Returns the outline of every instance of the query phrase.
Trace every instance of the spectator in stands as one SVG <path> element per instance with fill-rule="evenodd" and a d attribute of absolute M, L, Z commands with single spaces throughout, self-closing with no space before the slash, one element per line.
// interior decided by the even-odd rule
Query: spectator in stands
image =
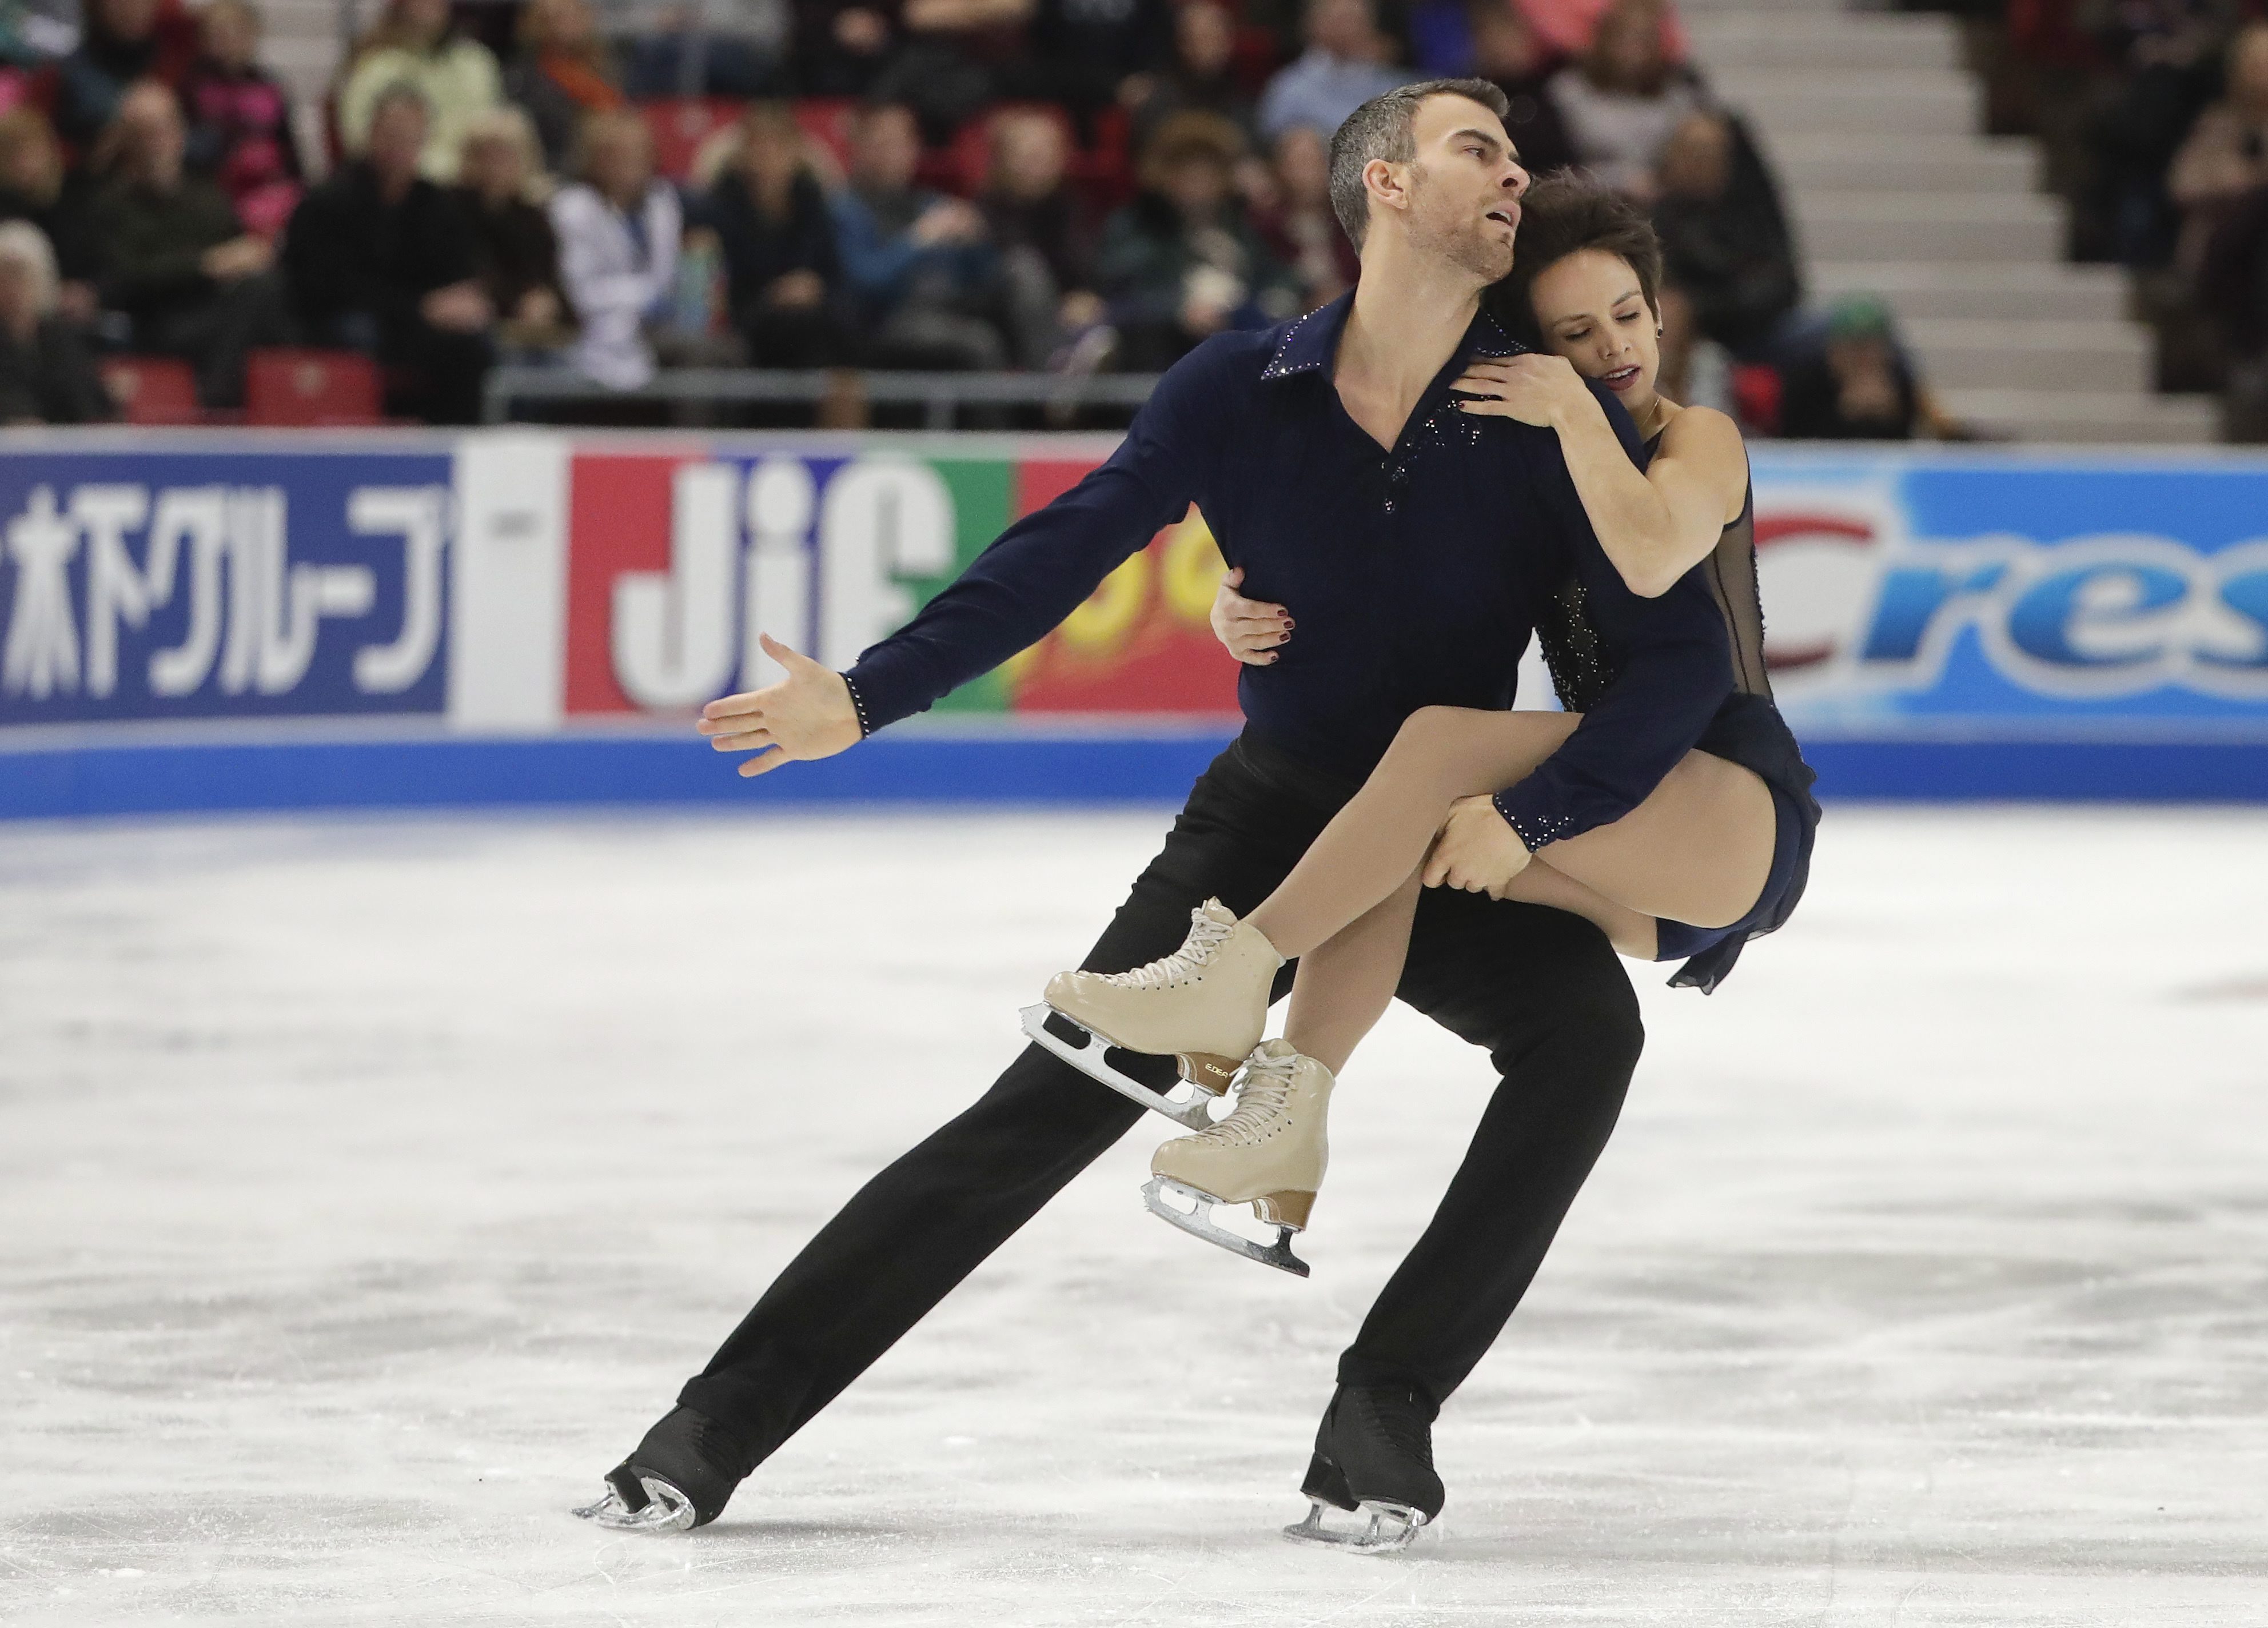
<path fill-rule="evenodd" d="M 1329 144 L 1325 136 L 1303 124 L 1285 129 L 1274 144 L 1264 203 L 1256 210 L 1257 225 L 1269 249 L 1287 269 L 1300 286 L 1300 309 L 1312 311 L 1351 288 L 1359 272 L 1359 257 L 1339 224 L 1329 198 Z"/>
<path fill-rule="evenodd" d="M 1271 255 L 1241 208 L 1233 180 L 1244 148 L 1235 127 L 1211 114 L 1180 114 L 1162 125 L 1142 157 L 1141 191 L 1107 224 L 1096 274 L 1120 337 L 1118 364 L 1134 372 L 1162 369 L 1210 335 L 1226 329 L 1265 327 L 1297 312 L 1301 296 L 1293 277 Z"/>
<path fill-rule="evenodd" d="M 998 369 L 1006 365 L 1007 354 L 996 318 L 1000 304 L 997 264 L 981 214 L 968 203 L 914 186 L 920 150 L 919 132 L 911 109 L 898 103 L 863 106 L 852 122 L 849 182 L 831 201 L 840 259 L 861 322 L 872 337 L 868 358 L 877 365 L 945 369 Z"/>
<path fill-rule="evenodd" d="M 996 115 L 990 126 L 991 160 L 979 204 L 1006 284 L 1017 363 L 1031 369 L 1069 363 L 1071 346 L 1104 320 L 1105 306 L 1094 287 L 1097 226 L 1083 200 L 1067 183 L 1068 146 L 1061 121 L 1039 111 L 1009 111 Z"/>
<path fill-rule="evenodd" d="M 1520 153 L 1521 165 L 1538 177 L 1575 163 L 1575 149 L 1549 85 L 1564 63 L 1514 0 L 1469 0 L 1470 73 L 1496 84 L 1505 93 L 1509 106 L 1504 123 Z"/>
<path fill-rule="evenodd" d="M 1039 0 L 902 0 L 895 25 L 900 45 L 887 68 L 871 84 L 867 93 L 874 99 L 902 104 L 914 111 L 925 138 L 933 144 L 945 144 L 958 128 L 994 99 L 1029 90 L 1028 33 Z"/>
<path fill-rule="evenodd" d="M 1564 57 L 1580 57 L 1592 48 L 1605 14 L 1617 5 L 1619 0 L 1510 0 L 1537 33 L 1545 51 Z M 1686 61 L 1690 46 L 1678 16 L 1668 0 L 1655 0 L 1652 5 L 1662 54 L 1672 63 L 1682 64 Z"/>
<path fill-rule="evenodd" d="M 1757 151 L 1737 121 L 1719 112 L 1696 111 L 1681 122 L 1670 137 L 1660 166 L 1653 220 L 1663 250 L 1661 379 L 1682 400 L 1693 345 L 1700 338 L 1713 342 L 1742 360 L 1756 360 L 1801 298 L 1794 247 L 1777 192 Z"/>
<path fill-rule="evenodd" d="M 256 60 L 262 23 L 250 0 L 211 0 L 198 18 L 202 50 L 183 79 L 182 99 L 188 123 L 188 166 L 216 181 L 230 196 L 243 225 L 258 235 L 272 238 L 281 230 L 302 193 L 303 173 L 292 129 L 291 101 L 284 86 Z"/>
<path fill-rule="evenodd" d="M 58 136 L 82 156 L 91 151 L 99 134 L 114 122 L 128 88 L 142 78 L 176 78 L 187 58 L 186 36 L 176 18 L 171 29 L 161 27 L 161 0 L 88 0 L 84 9 L 84 29 L 77 48 L 57 64 L 51 113 Z"/>
<path fill-rule="evenodd" d="M 635 99 L 684 96 L 747 97 L 776 94 L 786 87 L 785 67 L 793 26 L 792 0 L 599 0 L 602 33 L 614 42 L 623 63 L 623 89 Z"/>
<path fill-rule="evenodd" d="M 87 355 L 77 327 L 55 311 L 56 273 L 50 247 L 37 227 L 21 219 L 0 224 L 0 424 L 81 424 L 114 417 L 116 409 Z"/>
<path fill-rule="evenodd" d="M 245 353 L 253 345 L 280 343 L 289 335 L 282 291 L 271 271 L 275 255 L 268 241 L 244 231 L 227 196 L 216 185 L 185 171 L 186 129 L 173 92 L 161 83 L 148 80 L 134 86 L 121 102 L 114 131 L 104 138 L 115 152 L 114 173 L 94 200 L 88 217 L 102 304 L 129 319 L 133 349 L 185 358 L 195 371 L 200 401 L 208 407 L 236 405 L 241 399 Z"/>
<path fill-rule="evenodd" d="M 1378 28 L 1371 0 L 1308 0 L 1306 16 L 1307 51 L 1270 79 L 1260 102 L 1256 121 L 1262 139 L 1271 143 L 1288 127 L 1303 124 L 1329 135 L 1362 102 L 1408 81 L 1410 75 L 1389 65 L 1390 45 Z"/>
<path fill-rule="evenodd" d="M 0 115 L 0 221 L 24 220 L 39 228 L 51 248 L 60 276 L 55 308 L 66 319 L 83 326 L 94 322 L 99 305 L 93 284 L 96 270 L 89 230 L 89 217 L 93 188 L 87 176 L 65 171 L 60 147 L 47 121 L 35 108 L 18 107 Z"/>
<path fill-rule="evenodd" d="M 1697 88 L 1671 62 L 1663 47 L 1660 0 L 1616 0 L 1600 18 L 1590 46 L 1579 64 L 1564 69 L 1550 81 L 1550 93 L 1571 137 L 1576 161 L 1639 203 L 1652 203 L 1656 162 L 1672 131 L 1702 104 Z"/>
<path fill-rule="evenodd" d="M 406 84 L 416 90 L 427 111 L 426 146 L 420 160 L 421 172 L 428 180 L 445 185 L 454 179 L 464 129 L 473 116 L 500 103 L 502 77 L 495 57 L 485 46 L 454 31 L 449 0 L 389 0 L 380 22 L 358 45 L 338 98 L 337 117 L 348 153 L 360 156 L 369 141 L 377 102 L 394 85 Z"/>
<path fill-rule="evenodd" d="M 1924 437 L 1942 439 L 1970 439 L 1970 433 L 1940 409 L 1898 343 L 1889 312 L 1879 300 L 1859 297 L 1840 302 L 1829 313 L 1822 342 L 1782 365 L 1778 433 L 1786 438 L 1904 440 Z"/>
<path fill-rule="evenodd" d="M 652 379 L 657 364 L 645 324 L 660 319 L 674 289 L 683 219 L 676 191 L 654 173 L 651 133 L 641 117 L 628 110 L 590 116 L 582 129 L 575 183 L 562 188 L 550 203 L 550 217 L 559 245 L 562 277 L 580 332 L 571 359 L 585 374 L 615 389 L 638 388 Z"/>
<path fill-rule="evenodd" d="M 701 205 L 699 217 L 718 237 L 725 266 L 728 313 L 752 366 L 806 369 L 843 366 L 855 357 L 833 222 L 823 191 L 807 160 L 801 132 L 787 103 L 761 102 L 751 106 L 741 122 L 739 146 Z"/>
<path fill-rule="evenodd" d="M 466 129 L 454 199 L 468 231 L 474 275 L 497 318 L 496 342 L 524 360 L 538 360 L 563 349 L 573 336 L 559 269 L 558 244 L 541 198 L 547 189 L 534 123 L 520 107 L 502 107 L 476 116 Z"/>
<path fill-rule="evenodd" d="M 2239 30 L 2229 46 L 2223 97 L 2202 113 L 2174 159 L 2168 182 L 2172 197 L 2183 213 L 2180 262 L 2191 270 L 2199 267 L 2213 232 L 2249 193 L 2268 184 L 2268 22 L 2254 22 Z"/>
<path fill-rule="evenodd" d="M 494 310 L 478 279 L 472 235 L 452 195 L 420 173 L 430 147 L 430 118 L 423 96 L 412 84 L 398 83 L 377 93 L 362 153 L 306 195 L 286 229 L 283 259 L 301 322 L 315 343 L 359 350 L 373 356 L 387 370 L 388 409 L 437 423 L 466 424 L 478 417 L 481 379 L 490 362 Z"/>
<path fill-rule="evenodd" d="M 1057 100 L 1072 109 L 1085 125 L 1098 108 L 1138 101 L 1148 83 L 1148 74 L 1173 57 L 1175 26 L 1168 0 L 1035 0 L 1028 41 L 1035 70 L 1011 77 L 1004 88 L 1010 94 Z"/>
<path fill-rule="evenodd" d="M 797 0 L 794 58 L 795 85 L 803 95 L 827 97 L 863 97 L 868 95 L 894 57 L 901 40 L 899 18 L 902 0 Z"/>
<path fill-rule="evenodd" d="M 624 96 L 610 48 L 597 30 L 588 0 L 529 0 L 517 24 L 517 55 L 502 78 L 504 96 L 527 112 L 540 140 L 545 168 L 556 171 L 567 166 L 578 122 L 588 114 L 610 111 L 623 105 Z"/>
<path fill-rule="evenodd" d="M 1145 147 L 1160 123 L 1175 113 L 1202 110 L 1232 122 L 1248 140 L 1253 133 L 1254 106 L 1233 70 L 1237 29 L 1234 16 L 1220 0 L 1185 0 L 1174 9 L 1172 55 L 1160 72 L 1139 77 L 1129 89 L 1128 100 L 1133 107 L 1132 144 L 1137 151 Z"/>
<path fill-rule="evenodd" d="M 2111 257 L 2137 267 L 2162 266 L 2175 250 L 2178 216 L 2167 186 L 2168 173 L 2184 136 L 2213 93 L 2220 54 L 2242 8 L 2238 0 L 2122 0 L 2087 9 L 2088 33 L 2117 68 L 2110 89 L 2085 126 L 2082 137 L 2088 173 L 2077 200 L 2074 244 L 2083 257 Z"/>
<path fill-rule="evenodd" d="M 2268 441 L 2268 184 L 2253 189 L 2228 208 L 2206 246 L 2198 279 L 2198 296 L 2210 317 L 2227 365 L 2227 433 L 2230 440 L 2250 442 Z"/>

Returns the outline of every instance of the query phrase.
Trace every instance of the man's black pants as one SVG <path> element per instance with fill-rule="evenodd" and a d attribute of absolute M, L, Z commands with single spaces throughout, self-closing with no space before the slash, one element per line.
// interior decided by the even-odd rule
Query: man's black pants
<path fill-rule="evenodd" d="M 1338 1366 L 1342 1384 L 1410 1384 L 1440 1403 L 1462 1381 L 1509 1319 L 1613 1128 L 1643 1041 L 1634 995 L 1604 936 L 1578 917 L 1435 888 L 1421 900 L 1399 998 L 1489 1053 L 1502 1079 L 1431 1225 L 1385 1288 Z M 1035 1045 L 978 1101 L 868 1182 L 785 1270 L 680 1399 L 717 1422 L 750 1470 L 794 1433 L 1145 1112 Z M 1201 777 L 1169 836 L 1083 965 L 1120 970 L 1171 953 L 1186 937 L 1190 908 L 1214 895 L 1241 915 L 1273 890 L 1353 788 L 1246 738 L 1232 745 Z"/>

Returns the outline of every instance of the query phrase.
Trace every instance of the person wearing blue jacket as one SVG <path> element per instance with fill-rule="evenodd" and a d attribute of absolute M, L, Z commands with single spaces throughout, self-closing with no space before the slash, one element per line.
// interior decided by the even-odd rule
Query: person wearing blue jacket
<path fill-rule="evenodd" d="M 1524 777 L 1515 811 L 1539 826 L 1611 820 L 1643 801 L 1700 736 L 1728 687 L 1729 653 L 1721 618 L 1705 586 L 1683 580 L 1650 600 L 1631 593 L 1605 558 L 1551 430 L 1461 410 L 1453 387 L 1470 364 L 1514 349 L 1479 302 L 1510 269 L 1526 176 L 1504 131 L 1502 93 L 1486 82 L 1455 79 L 1393 90 L 1359 108 L 1333 140 L 1333 203 L 1362 251 L 1355 292 L 1274 330 L 1217 334 L 1167 372 L 1114 454 L 1071 490 L 1015 524 L 905 626 L 839 674 L 769 639 L 783 682 L 710 704 L 699 726 L 720 751 L 755 751 L 743 775 L 837 753 L 927 706 L 1040 638 L 1193 502 L 1252 592 L 1299 608 L 1300 638 L 1278 661 L 1241 669 L 1242 733 L 1200 777 L 1174 828 L 1083 965 L 1116 972 L 1172 952 L 1207 899 L 1248 912 L 1278 886 L 1422 708 L 1507 709 L 1523 648 L 1571 578 L 1617 653 L 1613 681 L 1558 749 Z M 1644 1039 L 1633 994 L 1605 934 L 1573 914 L 1451 888 L 1417 900 L 1397 996 L 1490 1054 L 1503 1078 L 1437 1213 L 1344 1352 L 1304 1484 L 1319 1502 L 1438 1514 L 1445 1494 L 1431 1463 L 1430 1425 L 1510 1318 L 1613 1128 Z M 792 1263 L 583 1514 L 614 1527 L 680 1530 L 712 1521 L 743 1480 L 1141 1116 L 1138 1107 L 1036 1043 L 974 1105 L 871 1181 Z M 1627 413 L 1592 387 L 1625 453 L 1642 453 Z"/>

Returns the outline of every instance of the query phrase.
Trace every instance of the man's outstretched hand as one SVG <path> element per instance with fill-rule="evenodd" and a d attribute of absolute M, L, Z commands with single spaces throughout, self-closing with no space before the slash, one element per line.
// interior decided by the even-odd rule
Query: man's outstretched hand
<path fill-rule="evenodd" d="M 762 648 L 786 671 L 784 681 L 761 689 L 722 698 L 706 704 L 696 726 L 718 751 L 755 751 L 760 755 L 738 768 L 741 777 L 764 774 L 785 762 L 829 757 L 858 742 L 862 733 L 858 716 L 843 676 L 765 635 L 761 635 Z"/>

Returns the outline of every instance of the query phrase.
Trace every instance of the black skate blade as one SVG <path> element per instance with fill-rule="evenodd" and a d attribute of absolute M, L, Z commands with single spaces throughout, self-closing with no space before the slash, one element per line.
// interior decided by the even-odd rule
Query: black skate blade
<path fill-rule="evenodd" d="M 1142 1189 L 1145 1207 L 1152 1213 L 1195 1236 L 1255 1261 L 1302 1278 L 1310 1277 L 1310 1266 L 1292 1253 L 1289 1242 L 1294 1228 L 1278 1225 L 1278 1237 L 1273 1245 L 1263 1245 L 1218 1225 L 1210 1219 L 1213 1205 L 1226 1202 L 1165 1177 L 1155 1176 Z M 1165 1192 L 1172 1192 L 1190 1201 L 1196 1206 L 1192 1212 L 1182 1212 L 1164 1201 Z"/>
<path fill-rule="evenodd" d="M 1154 1090 L 1114 1067 L 1107 1058 L 1112 1042 L 1043 1002 L 1020 1009 L 1021 1026 L 1027 1037 L 1050 1053 L 1101 1084 L 1192 1131 L 1203 1131 L 1211 1124 L 1211 1109 L 1216 1097 L 1184 1082 L 1185 1095 L 1168 1096 Z M 1076 1031 L 1079 1040 L 1066 1040 L 1049 1025 L 1050 1018 Z"/>
<path fill-rule="evenodd" d="M 1363 1500 L 1354 1512 L 1364 1524 L 1351 1529 L 1335 1528 L 1325 1523 L 1323 1512 L 1331 1506 L 1310 1493 L 1310 1508 L 1304 1521 L 1283 1529 L 1283 1535 L 1291 1541 L 1362 1554 L 1386 1554 L 1407 1550 L 1428 1521 L 1424 1513 L 1406 1506 L 1381 1500 Z"/>

